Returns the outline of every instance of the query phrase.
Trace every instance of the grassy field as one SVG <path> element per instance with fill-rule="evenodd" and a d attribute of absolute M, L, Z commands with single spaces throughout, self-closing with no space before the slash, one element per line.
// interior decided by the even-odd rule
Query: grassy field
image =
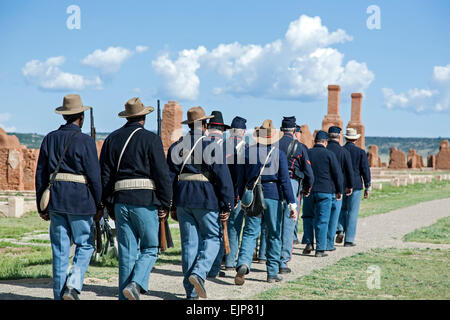
<path fill-rule="evenodd" d="M 375 249 L 366 253 L 362 253 L 342 259 L 338 263 L 313 272 L 294 281 L 288 282 L 280 287 L 268 290 L 254 297 L 254 299 L 285 300 L 296 300 L 303 299 L 307 300 L 334 299 L 339 300 L 356 299 L 360 300 L 375 299 L 450 299 L 450 270 L 447 265 L 450 258 L 450 250 L 390 249 Z M 379 287 L 373 277 L 379 270 Z"/>
<path fill-rule="evenodd" d="M 388 212 L 396 209 L 413 205 L 420 202 L 441 198 L 450 197 L 450 181 L 434 182 L 430 184 L 418 184 L 395 188 L 385 184 L 382 191 L 373 190 L 369 199 L 361 201 L 360 217 Z M 43 246 L 37 247 L 29 245 L 14 245 L 9 242 L 0 242 L 1 250 L 9 254 L 0 254 L 0 279 L 17 279 L 31 277 L 51 277 L 51 248 Z M 18 240 L 27 235 L 32 234 L 48 233 L 49 222 L 43 221 L 34 211 L 21 218 L 0 218 L 0 239 L 8 238 Z M 92 262 L 85 277 L 108 279 L 113 276 L 117 276 L 117 259 L 108 256 L 96 262 Z M 156 266 L 168 263 L 181 264 L 181 252 L 179 232 L 178 228 L 172 228 L 172 234 L 175 246 L 162 253 L 157 261 Z M 48 240 L 29 240 L 37 244 L 48 244 Z M 447 232 L 448 239 L 449 220 L 442 227 L 443 232 Z M 302 223 L 300 220 L 299 225 L 300 238 L 302 231 Z M 169 220 L 169 224 L 176 224 L 174 220 Z M 10 247 L 13 251 L 7 251 Z"/>
<path fill-rule="evenodd" d="M 418 242 L 440 244 L 450 244 L 450 217 L 446 217 L 441 219 L 440 219 L 434 224 L 428 227 L 418 229 L 404 236 L 404 241 L 413 242 Z"/>

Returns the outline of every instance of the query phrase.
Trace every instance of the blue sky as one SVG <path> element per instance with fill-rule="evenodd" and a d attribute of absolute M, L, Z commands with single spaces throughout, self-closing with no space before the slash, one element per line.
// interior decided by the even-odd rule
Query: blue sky
<path fill-rule="evenodd" d="M 0 125 L 8 131 L 45 133 L 58 127 L 63 120 L 52 111 L 60 105 L 65 94 L 80 93 L 84 104 L 94 106 L 97 131 L 112 131 L 124 123 L 117 115 L 130 97 L 139 96 L 145 104 L 155 106 L 158 98 L 163 104 L 170 100 L 176 100 L 185 108 L 200 105 L 209 113 L 217 109 L 222 110 L 226 123 L 238 114 L 248 119 L 248 127 L 252 128 L 270 117 L 278 127 L 283 116 L 296 115 L 299 124 L 308 124 L 312 131 L 320 127 L 327 107 L 326 84 L 341 84 L 341 116 L 346 126 L 350 116 L 350 92 L 363 92 L 363 121 L 368 136 L 450 137 L 450 19 L 450 1 L 330 1 L 158 1 L 75 1 L 0 1 Z M 65 22 L 71 15 L 65 12 L 71 4 L 80 7 L 81 29 L 68 29 Z M 380 30 L 367 29 L 366 21 L 372 15 L 365 12 L 371 4 L 380 7 Z M 152 129 L 156 128 L 156 114 L 152 114 L 146 127 Z"/>

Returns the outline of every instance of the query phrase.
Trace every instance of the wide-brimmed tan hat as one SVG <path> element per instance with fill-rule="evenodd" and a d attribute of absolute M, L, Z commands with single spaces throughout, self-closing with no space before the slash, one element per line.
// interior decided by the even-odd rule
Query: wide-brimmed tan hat
<path fill-rule="evenodd" d="M 357 140 L 361 135 L 357 133 L 356 129 L 352 128 L 347 128 L 346 130 L 346 134 L 343 136 L 347 139 L 352 140 Z"/>
<path fill-rule="evenodd" d="M 273 126 L 272 120 L 268 119 L 266 119 L 260 127 L 256 127 L 253 136 L 256 142 L 257 143 L 266 145 L 273 144 L 278 141 L 282 138 L 284 134 L 281 132 L 275 129 L 274 124 Z"/>
<path fill-rule="evenodd" d="M 187 113 L 187 119 L 180 123 L 183 124 L 190 124 L 195 122 L 196 121 L 200 121 L 213 118 L 214 117 L 213 115 L 209 116 L 207 116 L 205 112 L 201 106 L 196 106 L 198 107 L 193 107 L 188 110 Z"/>
<path fill-rule="evenodd" d="M 144 106 L 144 105 L 138 97 L 134 97 L 129 100 L 125 103 L 125 111 L 120 112 L 118 115 L 119 117 L 124 118 L 136 117 L 148 114 L 154 111 L 154 107 L 148 106 L 149 107 Z"/>
<path fill-rule="evenodd" d="M 63 105 L 55 109 L 56 114 L 68 115 L 77 114 L 85 111 L 91 108 L 90 106 L 84 106 L 81 99 L 80 95 L 76 94 L 69 94 L 64 97 L 63 101 Z"/>

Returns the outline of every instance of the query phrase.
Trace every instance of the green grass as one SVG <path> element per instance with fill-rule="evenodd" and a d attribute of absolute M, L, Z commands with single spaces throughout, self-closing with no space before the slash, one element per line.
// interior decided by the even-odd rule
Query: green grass
<path fill-rule="evenodd" d="M 450 299 L 450 270 L 447 265 L 450 258 L 450 250 L 424 250 L 416 249 L 412 250 L 398 249 L 375 249 L 366 253 L 362 253 L 342 259 L 338 263 L 313 272 L 294 281 L 289 282 L 276 288 L 265 291 L 253 297 L 254 299 L 281 300 L 297 300 L 301 299 L 310 300 L 331 299 L 358 300 L 375 299 Z M 367 282 L 371 273 L 367 272 L 375 267 L 380 270 L 380 288 L 369 289 Z"/>
<path fill-rule="evenodd" d="M 52 274 L 52 269 L 51 267 L 52 261 L 51 247 L 17 245 L 9 242 L 0 242 L 0 280 L 45 278 L 50 278 Z"/>
<path fill-rule="evenodd" d="M 450 244 L 450 217 L 446 217 L 440 219 L 434 224 L 428 227 L 418 229 L 404 236 L 404 241 L 413 242 L 418 242 L 440 244 Z"/>
<path fill-rule="evenodd" d="M 37 212 L 33 211 L 26 214 L 20 218 L 0 218 L 0 238 L 8 238 L 19 239 L 25 235 L 25 233 L 31 233 L 37 231 L 40 233 L 48 233 L 49 223 L 40 218 Z"/>
<path fill-rule="evenodd" d="M 383 185 L 383 190 L 373 190 L 371 193 L 369 198 L 361 200 L 359 217 L 364 217 L 376 214 L 386 213 L 398 209 L 411 206 L 422 202 L 450 197 L 450 181 L 435 181 L 434 179 L 432 183 L 418 183 L 406 186 L 394 187 L 387 183 Z"/>

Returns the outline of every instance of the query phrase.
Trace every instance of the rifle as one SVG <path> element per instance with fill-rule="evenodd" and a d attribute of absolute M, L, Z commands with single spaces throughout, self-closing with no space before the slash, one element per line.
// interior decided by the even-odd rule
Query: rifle
<path fill-rule="evenodd" d="M 160 247 L 162 252 L 166 251 L 168 247 L 169 248 L 175 247 L 174 246 L 170 230 L 168 223 L 167 218 L 166 218 L 158 220 L 160 221 L 159 233 L 160 237 L 159 242 L 160 240 Z M 157 133 L 161 138 L 162 127 L 162 123 L 160 105 L 160 101 L 158 98 L 157 103 Z"/>
<path fill-rule="evenodd" d="M 102 234 L 100 225 L 100 221 L 96 221 L 95 224 L 95 228 L 96 248 L 96 252 L 100 254 L 102 251 Z M 91 137 L 94 139 L 94 143 L 96 140 L 96 131 L 94 123 L 93 108 L 90 108 L 90 133 Z"/>
<path fill-rule="evenodd" d="M 223 237 L 224 249 L 225 255 L 228 255 L 230 252 L 229 240 L 228 236 L 227 227 L 227 221 L 222 221 Z"/>

